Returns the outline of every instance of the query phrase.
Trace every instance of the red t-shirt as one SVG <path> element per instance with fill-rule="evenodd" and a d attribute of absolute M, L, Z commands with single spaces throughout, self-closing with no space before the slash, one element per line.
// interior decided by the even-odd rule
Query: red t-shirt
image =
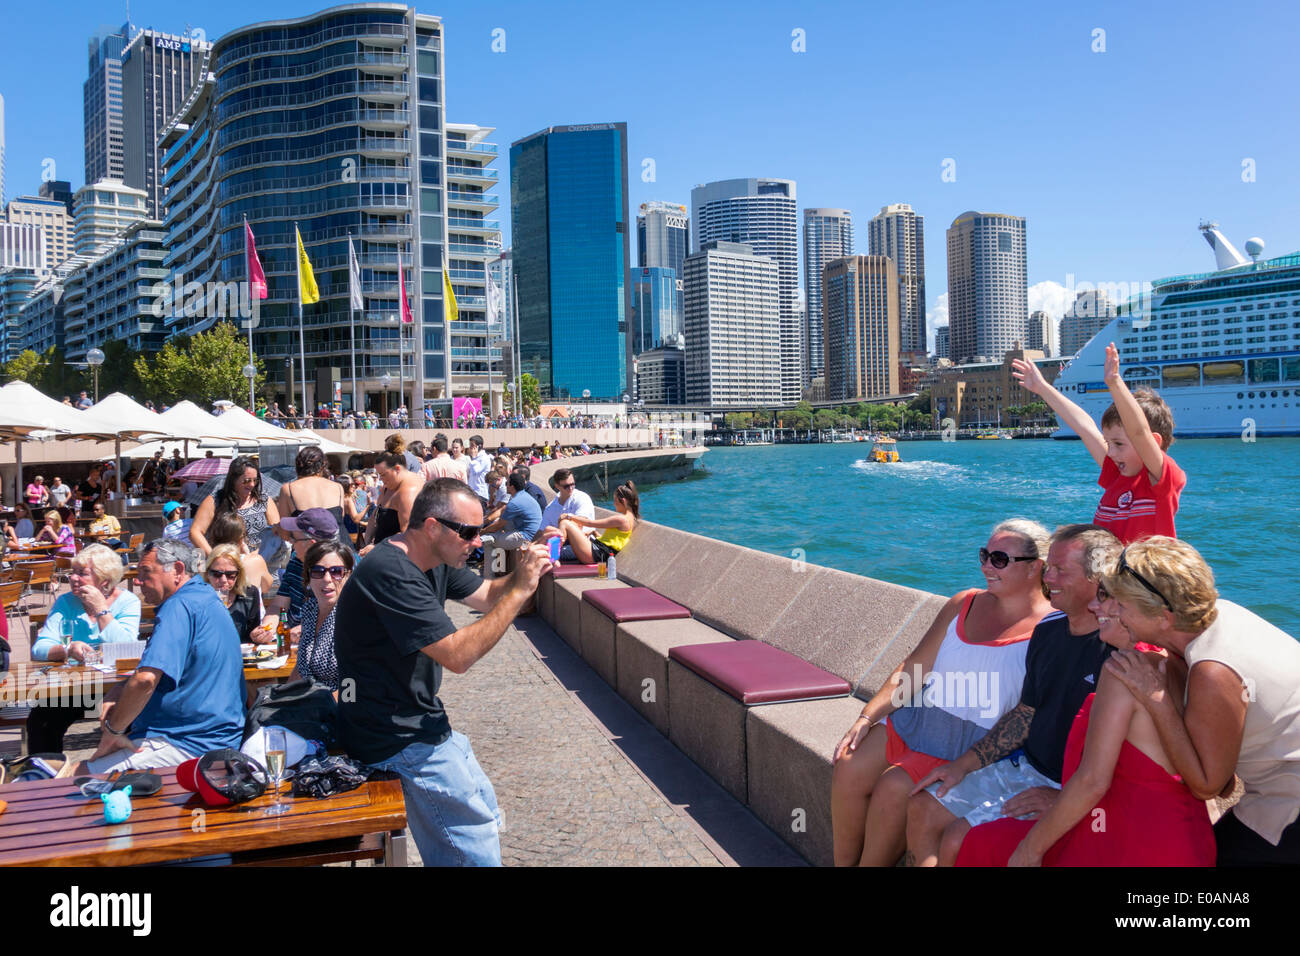
<path fill-rule="evenodd" d="M 1111 531 L 1126 545 L 1142 538 L 1157 535 L 1176 537 L 1174 518 L 1178 508 L 1180 494 L 1186 484 L 1186 474 L 1166 453 L 1161 480 L 1153 486 L 1145 467 L 1133 477 L 1124 477 L 1109 456 L 1104 461 L 1098 483 L 1105 489 L 1092 522 Z"/>

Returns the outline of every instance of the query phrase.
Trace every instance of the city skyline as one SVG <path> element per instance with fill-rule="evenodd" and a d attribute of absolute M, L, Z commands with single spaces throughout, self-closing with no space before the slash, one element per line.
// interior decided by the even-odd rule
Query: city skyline
<path fill-rule="evenodd" d="M 869 210 L 904 201 L 938 227 L 968 209 L 997 209 L 1029 219 L 1028 307 L 1063 314 L 1067 276 L 1090 282 L 1139 282 L 1210 267 L 1195 223 L 1213 217 L 1233 240 L 1262 235 L 1274 255 L 1300 248 L 1291 213 L 1300 172 L 1297 130 L 1278 119 L 1271 97 L 1242 94 L 1286 87 L 1286 41 L 1300 17 L 1279 4 L 1246 20 L 1210 21 L 1208 4 L 1194 6 L 1175 22 L 1149 11 L 1102 5 L 1081 13 L 1003 4 L 1015 17 L 949 7 L 940 16 L 896 10 L 868 13 L 849 6 L 813 11 L 772 4 L 707 10 L 666 3 L 649 19 L 626 12 L 583 18 L 589 4 L 569 4 L 570 17 L 508 3 L 492 10 L 416 5 L 446 24 L 449 118 L 495 125 L 500 143 L 548 126 L 616 115 L 629 125 L 629 207 L 654 199 L 683 200 L 697 183 L 764 174 L 797 180 L 803 204 Z M 126 8 L 75 1 L 65 6 L 64 33 L 43 44 L 20 44 L 0 67 L 0 94 L 7 98 L 7 196 L 35 194 L 51 158 L 55 177 L 83 186 L 82 98 L 87 40 L 103 25 L 121 24 Z M 922 68 L 911 62 L 912 43 L 881 48 L 873 75 L 888 75 L 891 66 L 910 69 L 907 95 L 877 103 L 861 125 L 833 122 L 852 94 L 829 94 L 850 50 L 854 22 L 870 17 L 873 29 L 910 37 L 928 51 Z M 325 10 L 329 3 L 285 0 L 269 7 L 242 1 L 178 13 L 160 1 L 136 0 L 132 22 L 166 31 L 201 29 L 209 42 L 238 26 Z M 662 95 L 629 103 L 621 83 L 588 83 L 592 73 L 624 71 L 617 52 L 633 27 L 640 42 L 668 41 Z M 692 62 L 706 47 L 718 70 L 770 75 L 769 94 L 760 103 L 739 87 L 692 101 L 689 73 L 671 67 Z M 1241 78 L 1218 85 L 1195 82 L 1191 70 L 1211 43 L 1223 75 Z M 1131 135 L 1157 115 L 1216 116 L 1212 136 L 1195 120 L 1162 125 L 1159 136 Z M 16 8 L 8 19 L 16 35 L 49 31 L 38 8 Z M 934 279 L 927 286 L 929 326 L 945 317 L 946 283 Z M 873 147 L 884 130 L 919 115 L 923 120 L 888 151 Z M 947 273 L 943 244 L 929 244 L 925 270 L 935 277 Z M 960 82 L 973 68 L 981 71 L 982 84 Z M 992 57 L 982 51 L 1008 48 L 1017 55 Z M 730 39 L 721 51 L 713 41 L 721 31 Z M 773 116 L 779 116 L 781 136 L 771 136 Z M 1099 124 L 1109 133 L 1080 138 Z"/>

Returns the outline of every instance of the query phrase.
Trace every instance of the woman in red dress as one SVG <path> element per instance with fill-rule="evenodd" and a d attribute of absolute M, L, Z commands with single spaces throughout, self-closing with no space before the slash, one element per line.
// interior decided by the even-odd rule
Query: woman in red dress
<path fill-rule="evenodd" d="M 1196 798 L 1175 772 L 1146 710 L 1116 677 L 1103 669 L 1097 692 L 1087 698 L 1075 719 L 1066 746 L 1062 792 L 1054 805 L 1036 821 L 1006 818 L 973 828 L 966 836 L 956 861 L 957 866 L 1214 866 L 1217 851 L 1205 801 Z M 1176 702 L 1182 701 L 1185 674 L 1177 662 L 1150 645 L 1138 644 L 1122 623 L 1103 582 L 1095 602 L 1088 607 L 1099 617 L 1101 639 L 1121 650 L 1134 649 L 1162 658 Z"/>

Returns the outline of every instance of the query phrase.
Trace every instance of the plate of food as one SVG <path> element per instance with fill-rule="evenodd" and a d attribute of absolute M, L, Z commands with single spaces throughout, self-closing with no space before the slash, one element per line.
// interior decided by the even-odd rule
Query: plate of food
<path fill-rule="evenodd" d="M 241 654 L 242 658 L 245 663 L 255 663 L 271 659 L 275 654 L 274 648 L 269 645 L 261 645 L 245 643 L 241 645 Z"/>

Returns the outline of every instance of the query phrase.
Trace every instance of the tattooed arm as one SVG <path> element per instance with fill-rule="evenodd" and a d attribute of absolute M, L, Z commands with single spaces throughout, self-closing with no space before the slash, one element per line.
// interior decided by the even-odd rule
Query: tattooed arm
<path fill-rule="evenodd" d="M 1022 701 L 998 721 L 990 731 L 957 760 L 934 769 L 917 784 L 912 793 L 918 793 L 937 781 L 943 781 L 937 795 L 943 796 L 969 774 L 993 763 L 1012 753 L 1027 741 L 1029 729 L 1035 710 Z"/>

